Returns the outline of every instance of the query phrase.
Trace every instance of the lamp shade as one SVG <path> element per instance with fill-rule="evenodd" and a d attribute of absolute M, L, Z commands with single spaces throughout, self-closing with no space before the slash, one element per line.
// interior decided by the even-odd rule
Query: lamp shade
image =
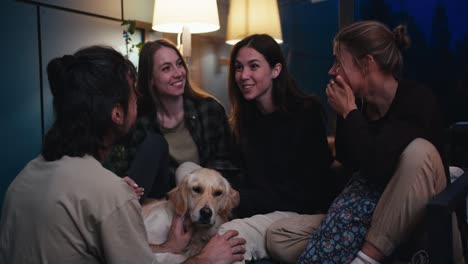
<path fill-rule="evenodd" d="M 155 0 L 154 7 L 152 28 L 157 31 L 172 33 L 181 33 L 183 27 L 189 27 L 190 33 L 201 33 L 215 31 L 220 29 L 217 5 L 216 0 Z"/>
<path fill-rule="evenodd" d="M 227 30 L 226 43 L 233 45 L 247 36 L 254 34 L 267 34 L 271 36 L 279 43 L 283 42 L 280 20 L 277 0 L 231 0 L 230 5 L 227 26 Z"/>

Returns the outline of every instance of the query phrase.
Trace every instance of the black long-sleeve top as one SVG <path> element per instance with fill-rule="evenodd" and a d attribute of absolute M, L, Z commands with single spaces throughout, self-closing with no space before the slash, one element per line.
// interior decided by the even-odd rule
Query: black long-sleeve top
<path fill-rule="evenodd" d="M 243 176 L 239 189 L 241 201 L 237 212 L 239 217 L 243 217 L 280 210 L 285 211 L 294 211 L 300 213 L 312 213 L 325 212 L 336 193 L 335 184 L 331 178 L 329 169 L 333 158 L 327 142 L 322 108 L 318 101 L 312 101 L 306 103 L 298 101 L 289 113 L 275 112 L 266 115 L 256 112 L 252 118 L 248 128 L 241 130 L 240 145 L 241 169 Z"/>
<path fill-rule="evenodd" d="M 424 138 L 434 145 L 445 161 L 443 146 L 443 118 L 435 96 L 430 90 L 418 83 L 410 81 L 400 81 L 397 90 L 395 97 L 387 113 L 380 120 L 369 121 L 363 113 L 365 113 L 365 105 L 349 113 L 345 120 L 338 116 L 335 142 L 337 159 L 347 168 L 353 171 L 360 170 L 360 175 L 366 178 L 380 190 L 384 189 L 396 169 L 399 157 L 408 144 L 416 138 Z"/>

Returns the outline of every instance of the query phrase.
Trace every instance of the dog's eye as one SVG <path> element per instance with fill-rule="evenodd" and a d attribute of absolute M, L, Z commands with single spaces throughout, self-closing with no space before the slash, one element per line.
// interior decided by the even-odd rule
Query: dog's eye
<path fill-rule="evenodd" d="M 199 187 L 193 187 L 193 189 L 192 190 L 196 193 L 201 193 L 201 188 Z"/>
<path fill-rule="evenodd" d="M 222 191 L 215 191 L 213 195 L 216 197 L 222 195 Z"/>

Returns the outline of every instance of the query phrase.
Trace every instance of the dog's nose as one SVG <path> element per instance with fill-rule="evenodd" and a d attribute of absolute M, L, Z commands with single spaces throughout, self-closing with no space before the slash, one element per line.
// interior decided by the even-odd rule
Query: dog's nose
<path fill-rule="evenodd" d="M 210 219 L 212 215 L 212 211 L 211 209 L 207 207 L 204 207 L 200 209 L 200 215 L 202 219 Z"/>

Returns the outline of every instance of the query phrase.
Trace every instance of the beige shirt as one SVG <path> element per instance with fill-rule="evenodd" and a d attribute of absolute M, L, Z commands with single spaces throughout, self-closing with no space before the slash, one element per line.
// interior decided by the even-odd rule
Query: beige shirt
<path fill-rule="evenodd" d="M 145 229 L 141 214 L 141 208 L 133 191 L 123 180 L 104 168 L 94 157 L 73 158 L 66 156 L 57 161 L 47 162 L 41 156 L 28 163 L 11 184 L 5 197 L 0 226 L 0 263 L 58 263 L 62 264 L 87 263 L 152 263 L 153 256 L 148 245 Z"/>
<path fill-rule="evenodd" d="M 197 147 L 189 131 L 186 126 L 184 119 L 175 126 L 176 127 L 170 128 L 161 128 L 161 130 L 168 143 L 169 147 L 169 154 L 180 164 L 184 162 L 189 161 L 199 164 L 200 162 Z"/>

